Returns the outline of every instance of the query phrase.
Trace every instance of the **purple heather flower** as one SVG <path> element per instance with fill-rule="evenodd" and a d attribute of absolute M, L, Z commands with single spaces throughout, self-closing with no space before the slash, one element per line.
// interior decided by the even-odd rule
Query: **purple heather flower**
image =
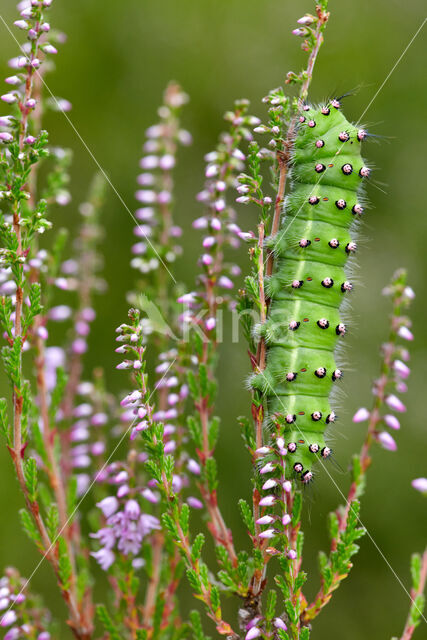
<path fill-rule="evenodd" d="M 391 414 L 387 414 L 383 418 L 385 423 L 388 427 L 396 430 L 400 429 L 400 424 L 399 420 L 393 415 Z"/>
<path fill-rule="evenodd" d="M 40 25 L 40 30 L 44 32 L 49 32 L 50 28 L 50 24 L 46 22 L 45 22 Z"/>
<path fill-rule="evenodd" d="M 0 141 L 5 142 L 3 143 L 8 143 L 13 141 L 13 137 L 10 133 L 6 132 L 0 132 Z"/>
<path fill-rule="evenodd" d="M 396 389 L 399 393 L 403 393 L 407 392 L 408 388 L 407 384 L 401 380 L 396 383 Z"/>
<path fill-rule="evenodd" d="M 21 630 L 16 627 L 12 627 L 12 628 L 8 630 L 4 637 L 4 640 L 16 640 L 21 637 Z M 25 625 L 23 625 L 22 630 L 24 626 Z"/>
<path fill-rule="evenodd" d="M 287 627 L 285 623 L 281 618 L 277 617 L 274 620 L 274 626 L 279 629 L 281 629 L 285 631 L 287 630 Z"/>
<path fill-rule="evenodd" d="M 284 491 L 287 493 L 290 493 L 292 489 L 292 485 L 290 481 L 285 481 L 282 486 Z"/>
<path fill-rule="evenodd" d="M 0 621 L 0 625 L 3 627 L 10 626 L 10 625 L 15 623 L 17 619 L 17 616 L 14 610 L 8 610 L 2 617 Z"/>
<path fill-rule="evenodd" d="M 291 549 L 288 552 L 288 558 L 293 560 L 297 558 L 297 552 L 295 550 Z"/>
<path fill-rule="evenodd" d="M 189 496 L 187 499 L 187 504 L 191 507 L 195 509 L 202 509 L 203 507 L 203 503 L 198 499 L 192 496 Z"/>
<path fill-rule="evenodd" d="M 415 338 L 414 337 L 412 333 L 407 327 L 403 326 L 401 326 L 397 332 L 398 336 L 406 340 L 411 341 Z"/>
<path fill-rule="evenodd" d="M 201 469 L 200 465 L 193 459 L 189 459 L 187 465 L 187 467 L 188 471 L 189 471 L 195 475 L 200 475 Z"/>
<path fill-rule="evenodd" d="M 291 518 L 289 514 L 284 514 L 282 518 L 282 522 L 283 526 L 287 526 L 291 521 Z"/>
<path fill-rule="evenodd" d="M 264 506 L 268 507 L 274 505 L 274 504 L 276 501 L 276 500 L 275 496 L 271 495 L 269 495 L 262 498 L 259 503 L 260 506 Z"/>
<path fill-rule="evenodd" d="M 225 277 L 224 275 L 219 278 L 218 283 L 219 286 L 226 289 L 232 289 L 234 285 L 232 281 L 226 276 Z"/>
<path fill-rule="evenodd" d="M 104 571 L 108 570 L 115 560 L 115 556 L 114 552 L 109 549 L 102 548 L 95 552 L 91 552 L 92 557 L 93 556 Z"/>
<path fill-rule="evenodd" d="M 406 407 L 398 397 L 392 394 L 390 394 L 385 398 L 385 402 L 387 403 L 389 407 L 396 411 L 400 412 L 404 412 L 406 411 Z"/>
<path fill-rule="evenodd" d="M 378 434 L 377 437 L 378 442 L 383 446 L 386 450 L 393 451 L 397 450 L 397 445 L 395 441 L 391 435 L 387 432 L 383 431 Z"/>
<path fill-rule="evenodd" d="M 261 635 L 261 632 L 259 628 L 255 626 L 252 626 L 246 634 L 245 639 L 246 640 L 254 640 Z"/>
<path fill-rule="evenodd" d="M 266 530 L 261 532 L 258 537 L 261 539 L 269 539 L 273 538 L 276 534 L 276 533 L 275 529 L 268 529 Z"/>
<path fill-rule="evenodd" d="M 413 489 L 414 488 L 422 493 L 427 494 L 427 478 L 423 477 L 421 477 L 413 480 L 411 484 L 412 484 Z"/>
<path fill-rule="evenodd" d="M 261 517 L 256 520 L 256 523 L 260 525 L 267 525 L 272 523 L 275 519 L 274 517 L 267 515 Z"/>
<path fill-rule="evenodd" d="M 362 422 L 368 420 L 370 416 L 370 412 L 365 408 L 359 408 L 356 412 L 353 417 L 353 422 L 357 423 Z"/>
<path fill-rule="evenodd" d="M 159 498 L 157 494 L 154 493 L 151 489 L 147 488 L 145 488 L 145 489 L 141 491 L 141 495 L 152 504 L 155 504 L 159 502 Z"/>

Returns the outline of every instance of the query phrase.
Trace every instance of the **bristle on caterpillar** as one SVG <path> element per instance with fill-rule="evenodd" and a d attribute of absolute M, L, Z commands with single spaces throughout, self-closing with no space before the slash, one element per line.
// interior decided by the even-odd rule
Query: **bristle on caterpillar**
<path fill-rule="evenodd" d="M 289 478 L 298 476 L 305 485 L 313 479 L 312 468 L 316 460 L 329 458 L 332 453 L 324 438 L 325 429 L 337 419 L 330 405 L 330 396 L 344 372 L 336 365 L 334 354 L 336 346 L 346 334 L 347 328 L 341 317 L 340 308 L 345 298 L 350 295 L 354 285 L 343 268 L 357 247 L 353 237 L 354 228 L 364 211 L 364 201 L 361 186 L 371 173 L 360 153 L 361 142 L 368 136 L 365 130 L 348 122 L 342 112 L 340 99 L 333 99 L 319 108 L 304 104 L 293 145 L 291 168 L 292 188 L 285 201 L 285 213 L 278 233 L 265 242 L 275 257 L 275 271 L 266 282 L 266 290 L 271 299 L 269 315 L 262 332 L 267 348 L 266 369 L 250 378 L 252 386 L 262 391 L 267 399 L 267 423 L 276 428 L 276 436 L 283 439 L 287 448 L 286 469 Z"/>

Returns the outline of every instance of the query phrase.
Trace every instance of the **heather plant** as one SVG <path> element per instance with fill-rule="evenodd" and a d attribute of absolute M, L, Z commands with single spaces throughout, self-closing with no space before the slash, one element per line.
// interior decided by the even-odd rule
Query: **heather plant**
<path fill-rule="evenodd" d="M 330 548 L 319 552 L 319 575 L 304 563 L 303 511 L 318 473 L 330 474 L 327 463 L 335 458 L 328 439 L 337 417 L 330 404 L 331 387 L 339 383 L 344 371 L 335 362 L 335 345 L 348 332 L 339 304 L 352 290 L 351 267 L 343 267 L 357 249 L 356 234 L 368 199 L 360 185 L 372 173 L 361 157 L 361 146 L 372 134 L 359 123 L 351 124 L 342 113 L 344 96 L 333 96 L 316 106 L 309 101 L 310 85 L 330 14 L 325 0 L 300 19 L 292 34 L 301 39 L 307 62 L 301 73 L 287 72 L 285 86 L 272 89 L 265 98 L 265 123 L 251 114 L 248 100 L 238 100 L 225 115 L 225 128 L 215 149 L 205 155 L 205 183 L 197 196 L 201 213 L 192 226 L 202 232 L 193 286 L 176 281 L 175 264 L 182 254 L 179 202 L 175 202 L 174 168 L 193 138 L 180 122 L 188 97 L 176 82 L 167 85 L 156 123 L 146 131 L 133 216 L 136 241 L 129 253 L 136 280 L 126 286 L 130 311 L 116 331 L 117 370 L 123 370 L 123 395 L 112 394 L 99 367 L 86 379 L 83 364 L 96 311 L 96 298 L 107 290 L 102 275 L 102 208 L 109 179 L 102 171 L 94 177 L 87 199 L 78 209 L 75 237 L 51 224 L 52 205 L 69 205 L 70 150 L 52 146 L 43 125 L 46 110 L 69 111 L 71 103 L 50 93 L 45 78 L 65 37 L 47 22 L 51 0 L 23 0 L 14 26 L 25 34 L 25 42 L 9 64 L 13 71 L 1 100 L 8 113 L 0 118 L 0 312 L 3 366 L 11 391 L 0 403 L 1 428 L 23 499 L 21 523 L 38 554 L 38 564 L 49 563 L 65 605 L 61 612 L 50 612 L 15 568 L 5 568 L 0 583 L 0 623 L 6 640 L 60 638 L 60 622 L 65 619 L 75 639 L 145 640 L 191 638 L 202 640 L 215 633 L 233 639 L 307 640 L 316 637 L 315 621 L 352 569 L 362 536 L 372 537 L 361 521 L 361 504 L 376 445 L 394 452 L 403 400 L 410 371 L 408 345 L 413 339 L 408 308 L 415 295 L 402 268 L 396 271 L 382 293 L 390 299 L 389 333 L 381 347 L 378 378 L 373 382 L 371 406 L 358 409 L 352 421 L 368 425 L 359 450 L 348 463 L 348 489 L 327 520 Z M 247 384 L 249 416 L 229 417 L 227 428 L 240 429 L 250 462 L 252 502 L 240 499 L 238 506 L 248 536 L 245 548 L 238 548 L 221 508 L 221 494 L 227 490 L 218 471 L 216 450 L 221 420 L 215 415 L 219 359 L 225 313 L 233 317 L 233 332 L 245 338 L 251 372 L 246 382 L 236 380 L 236 391 Z M 426 623 L 423 612 L 427 553 L 412 555 L 408 615 L 399 639 L 411 640 L 417 627 Z M 234 257 L 243 246 L 248 253 L 248 274 L 242 278 Z M 245 230 L 245 205 L 258 211 L 257 231 Z M 108 588 L 105 603 L 98 600 L 96 563 Z M 427 478 L 415 478 L 413 488 L 427 494 Z M 194 603 L 188 608 L 188 587 Z"/>

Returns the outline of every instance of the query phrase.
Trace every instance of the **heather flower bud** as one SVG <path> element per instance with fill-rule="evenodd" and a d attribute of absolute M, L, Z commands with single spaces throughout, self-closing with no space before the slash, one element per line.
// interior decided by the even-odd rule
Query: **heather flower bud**
<path fill-rule="evenodd" d="M 400 429 L 400 423 L 399 421 L 394 415 L 390 414 L 386 414 L 383 419 L 385 423 L 388 427 L 396 430 Z"/>
<path fill-rule="evenodd" d="M 385 450 L 393 451 L 397 450 L 397 445 L 394 439 L 389 433 L 385 432 L 380 432 L 377 436 L 377 440 Z"/>
<path fill-rule="evenodd" d="M 296 23 L 300 24 L 304 26 L 309 26 L 313 24 L 315 20 L 315 17 L 309 14 L 307 14 L 296 21 L 298 22 Z"/>
<path fill-rule="evenodd" d="M 359 408 L 353 417 L 353 422 L 357 423 L 365 421 L 369 419 L 370 415 L 369 411 L 365 408 Z"/>
<path fill-rule="evenodd" d="M 406 411 L 406 407 L 398 397 L 392 394 L 386 397 L 385 400 L 388 406 L 396 411 L 400 412 L 404 412 Z"/>
<path fill-rule="evenodd" d="M 422 493 L 427 494 L 427 478 L 421 477 L 413 480 L 411 484 L 412 484 L 413 488 L 414 488 Z"/>

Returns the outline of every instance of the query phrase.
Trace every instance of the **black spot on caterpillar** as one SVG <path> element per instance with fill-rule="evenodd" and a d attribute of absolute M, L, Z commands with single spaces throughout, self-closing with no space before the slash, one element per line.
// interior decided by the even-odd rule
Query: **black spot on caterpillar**
<path fill-rule="evenodd" d="M 329 399 L 332 387 L 342 376 L 342 371 L 335 365 L 334 352 L 337 341 L 342 339 L 347 330 L 339 315 L 340 302 L 351 292 L 352 284 L 347 280 L 344 266 L 348 258 L 357 249 L 351 233 L 355 223 L 362 213 L 361 184 L 370 174 L 360 154 L 361 142 L 367 133 L 348 122 L 340 110 L 340 102 L 334 100 L 319 109 L 306 104 L 294 142 L 291 175 L 293 185 L 285 203 L 285 215 L 276 236 L 266 240 L 275 257 L 275 271 L 265 284 L 271 302 L 268 320 L 261 328 L 267 347 L 266 370 L 250 378 L 252 386 L 263 391 L 267 400 L 267 420 L 276 426 L 288 449 L 287 470 L 298 474 L 304 484 L 312 479 L 312 466 L 319 457 L 326 458 L 332 454 L 324 439 L 324 432 L 327 425 L 336 421 Z"/>

